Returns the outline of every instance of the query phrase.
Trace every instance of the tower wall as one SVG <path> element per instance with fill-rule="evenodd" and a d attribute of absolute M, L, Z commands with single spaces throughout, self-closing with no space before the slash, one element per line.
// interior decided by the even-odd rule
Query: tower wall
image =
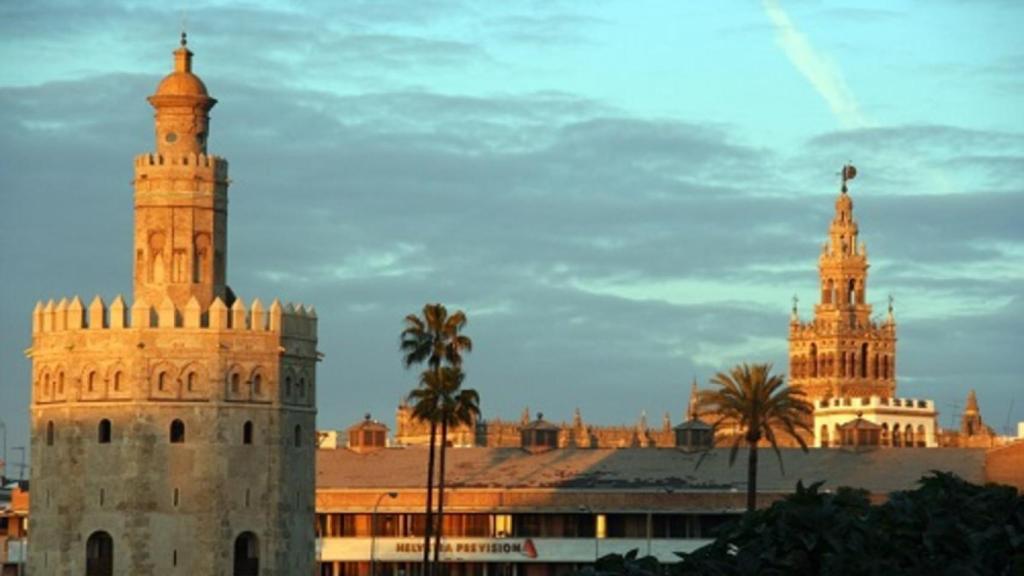
<path fill-rule="evenodd" d="M 78 576 L 89 572 L 88 563 L 111 564 L 113 575 L 251 575 L 270 575 L 312 574 L 315 565 L 314 512 L 317 321 L 312 309 L 275 302 L 269 307 L 236 299 L 226 283 L 228 162 L 206 153 L 210 110 L 216 102 L 191 70 L 191 55 L 183 36 L 172 73 L 165 77 L 149 100 L 155 109 L 156 152 L 135 158 L 134 305 L 117 298 L 107 306 L 98 296 L 86 308 L 79 298 L 38 304 L 33 312 L 32 377 L 32 543 L 29 553 L 30 574 Z"/>
<path fill-rule="evenodd" d="M 316 316 L 302 307 L 273 305 L 266 311 L 256 300 L 250 310 L 239 299 L 230 311 L 217 299 L 210 308 L 165 306 L 157 309 L 139 301 L 128 311 L 118 298 L 109 308 L 96 298 L 86 311 L 75 298 L 71 303 L 37 305 L 33 318 L 32 476 L 33 480 L 31 568 L 34 574 L 85 574 L 86 539 L 96 531 L 108 532 L 114 543 L 115 574 L 231 574 L 235 539 L 244 532 L 253 532 L 260 542 L 261 574 L 294 574 L 296 567 L 313 567 Z M 184 426 L 184 442 L 171 442 L 171 424 L 178 419 Z M 110 421 L 108 443 L 101 436 L 101 421 Z"/>

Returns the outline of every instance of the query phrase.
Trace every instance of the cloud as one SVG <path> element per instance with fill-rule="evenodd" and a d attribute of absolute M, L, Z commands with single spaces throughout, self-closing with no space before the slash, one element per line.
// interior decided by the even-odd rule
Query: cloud
<path fill-rule="evenodd" d="M 859 128 L 871 124 L 861 110 L 857 100 L 847 86 L 840 71 L 826 56 L 815 49 L 805 35 L 799 31 L 777 0 L 763 0 L 762 4 L 775 29 L 778 43 L 792 63 L 825 101 L 833 113 L 845 128 Z"/>

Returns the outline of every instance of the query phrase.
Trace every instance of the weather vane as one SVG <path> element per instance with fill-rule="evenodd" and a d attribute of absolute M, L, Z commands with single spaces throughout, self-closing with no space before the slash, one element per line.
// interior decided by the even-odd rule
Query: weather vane
<path fill-rule="evenodd" d="M 845 193 L 847 192 L 847 182 L 855 178 L 857 173 L 856 168 L 848 161 L 842 168 L 841 174 L 842 180 L 842 192 Z"/>

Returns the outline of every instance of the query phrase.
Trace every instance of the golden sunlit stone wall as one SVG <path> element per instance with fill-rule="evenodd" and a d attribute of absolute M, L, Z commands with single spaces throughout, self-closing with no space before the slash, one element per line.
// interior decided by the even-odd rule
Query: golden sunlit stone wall
<path fill-rule="evenodd" d="M 184 39 L 175 54 L 175 67 L 149 99 L 155 110 L 156 153 L 139 156 L 135 163 L 134 304 L 118 297 L 108 305 L 98 297 L 85 307 L 79 298 L 38 304 L 33 312 L 32 373 L 32 537 L 28 572 L 41 575 L 85 574 L 89 536 L 107 534 L 112 544 L 113 575 L 214 574 L 232 574 L 237 542 L 252 542 L 262 576 L 312 573 L 315 565 L 314 523 L 317 318 L 312 308 L 253 300 L 248 307 L 226 284 L 227 161 L 205 153 L 210 110 L 215 102 L 191 70 L 191 56 Z"/>
<path fill-rule="evenodd" d="M 870 397 L 891 398 L 896 392 L 896 327 L 891 302 L 886 318 L 879 323 L 871 318 L 872 306 L 867 301 L 868 256 L 866 247 L 858 239 L 859 229 L 853 214 L 853 204 L 845 184 L 835 204 L 835 215 L 830 225 L 828 240 L 823 246 L 819 261 L 821 298 L 815 306 L 813 320 L 804 323 L 800 320 L 795 302 L 789 329 L 790 384 L 804 389 L 810 402 L 834 397 Z"/>

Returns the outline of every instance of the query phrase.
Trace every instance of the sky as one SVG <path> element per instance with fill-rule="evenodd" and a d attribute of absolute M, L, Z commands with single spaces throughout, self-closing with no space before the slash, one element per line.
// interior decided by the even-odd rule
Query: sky
<path fill-rule="evenodd" d="M 344 428 L 367 412 L 393 426 L 395 408 L 418 379 L 402 366 L 397 342 L 404 316 L 436 301 L 466 312 L 475 349 L 465 362 L 466 384 L 479 390 L 485 418 L 518 418 L 524 407 L 559 422 L 579 408 L 587 423 L 615 424 L 682 419 L 690 386 L 740 362 L 772 362 L 785 373 L 789 312 L 794 294 L 806 321 L 818 296 L 817 263 L 846 161 L 859 168 L 850 190 L 871 264 L 867 296 L 880 317 L 890 294 L 896 299 L 898 395 L 936 400 L 943 427 L 957 419 L 969 389 L 976 388 L 985 420 L 999 431 L 1024 419 L 1024 379 L 1017 361 L 1024 342 L 1024 186 L 1018 170 L 1024 169 L 1024 41 L 1024 4 L 1012 1 L 760 2 L 599 1 L 463 2 L 454 0 L 261 2 L 187 1 L 156 3 L 41 0 L 0 3 L 0 411 L 11 448 L 27 442 L 32 308 L 37 300 L 131 294 L 132 158 L 154 149 L 151 109 L 145 99 L 167 72 L 184 22 L 196 71 L 219 102 L 212 112 L 209 150 L 231 162 L 228 282 L 240 297 L 313 303 L 320 317 L 319 428 Z"/>

